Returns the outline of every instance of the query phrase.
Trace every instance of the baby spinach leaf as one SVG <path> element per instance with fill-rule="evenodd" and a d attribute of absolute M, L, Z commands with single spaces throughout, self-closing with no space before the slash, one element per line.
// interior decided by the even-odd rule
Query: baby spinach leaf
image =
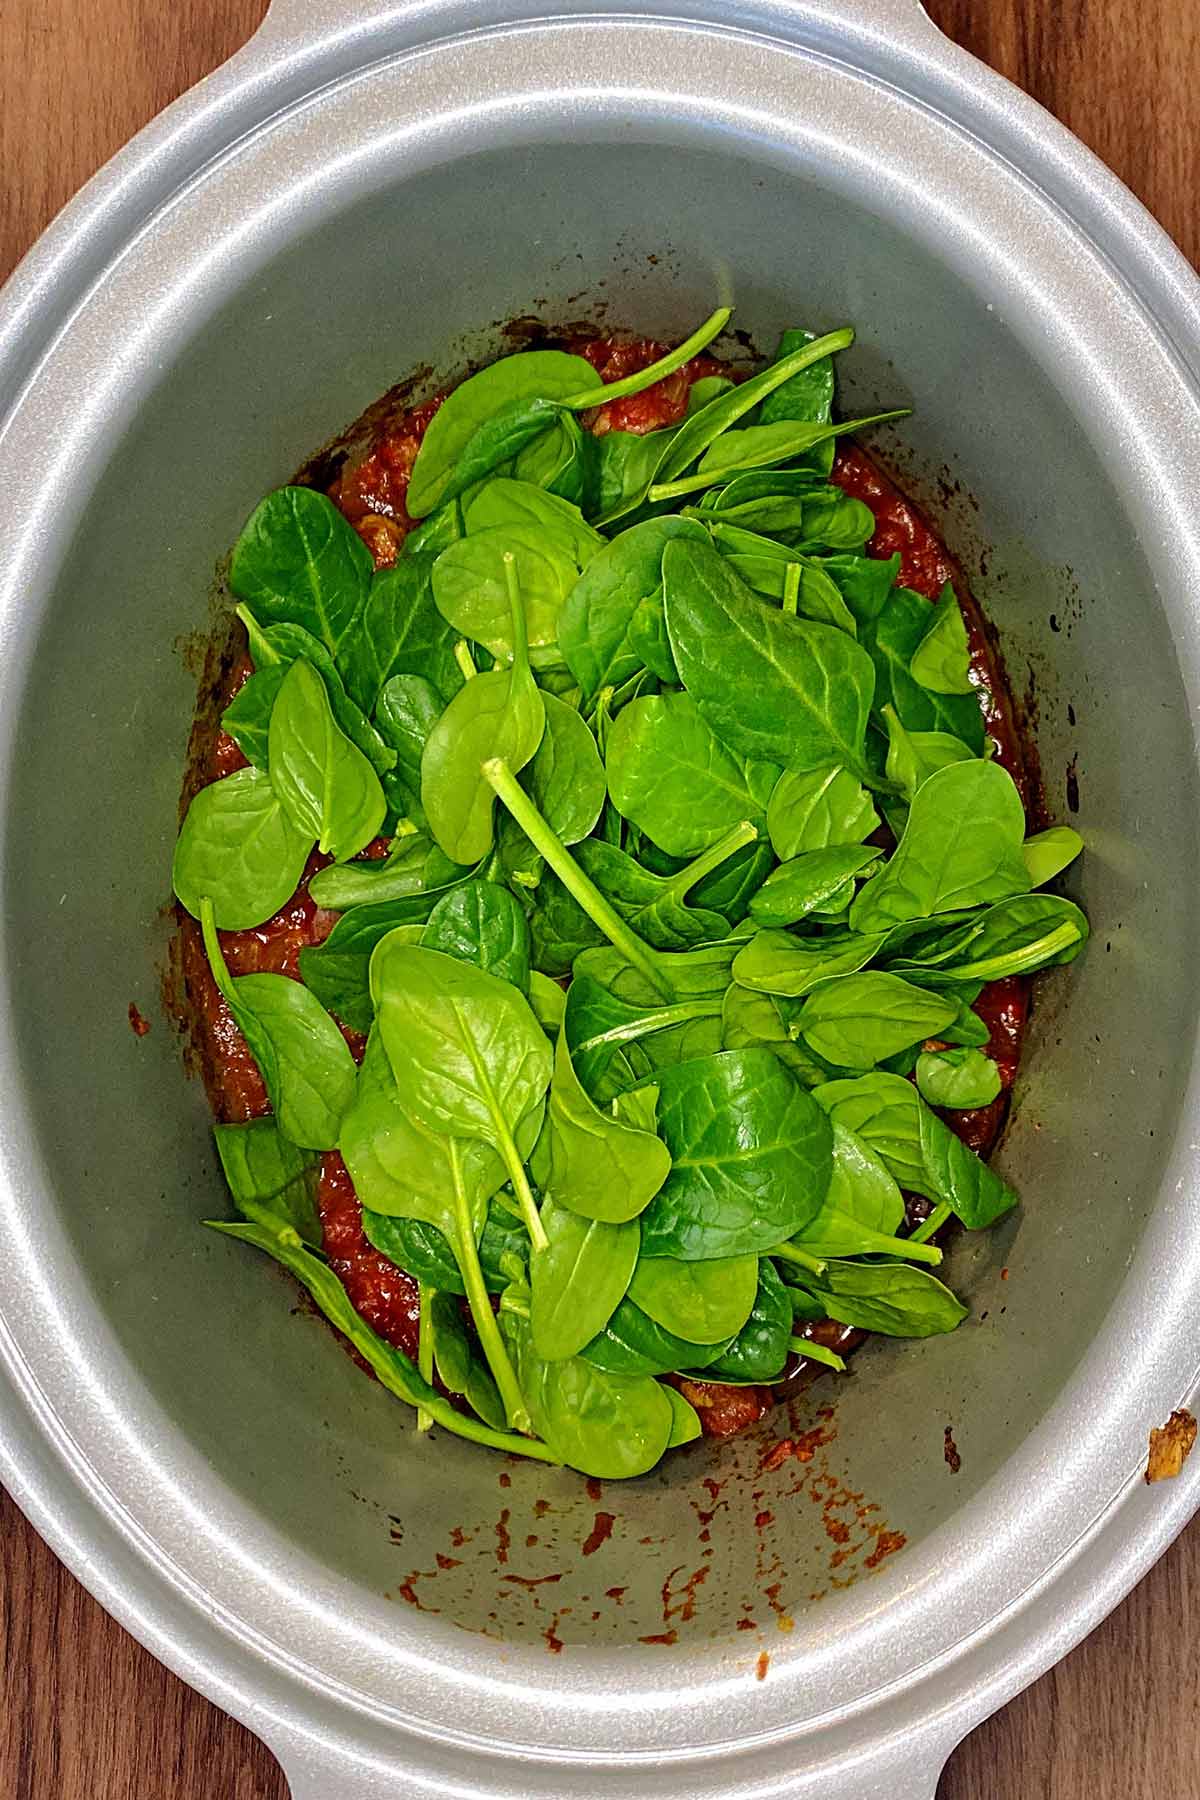
<path fill-rule="evenodd" d="M 701 411 L 686 420 L 663 455 L 658 472 L 659 481 L 668 483 L 683 475 L 720 437 L 795 376 L 827 359 L 853 342 L 854 332 L 846 327 L 800 345 L 788 355 L 716 399 Z"/>
<path fill-rule="evenodd" d="M 947 1205 L 968 1230 L 985 1229 L 1017 1204 L 1017 1195 L 1001 1178 L 955 1135 L 943 1121 L 926 1106 L 919 1104 L 919 1126 L 922 1157 L 929 1187 L 934 1189 L 933 1197 Z"/>
<path fill-rule="evenodd" d="M 508 890 L 491 881 L 472 879 L 453 887 L 434 904 L 420 941 L 423 946 L 473 964 L 528 994 L 530 970 L 530 945 L 528 924 L 519 903 Z"/>
<path fill-rule="evenodd" d="M 654 953 L 654 966 L 663 986 L 651 981 L 644 970 L 630 961 L 614 944 L 584 950 L 576 960 L 575 977 L 589 975 L 619 999 L 638 1005 L 661 1006 L 666 1002 L 714 998 L 719 1002 L 729 983 L 731 965 L 744 940 L 733 935 L 720 942 L 679 953 Z"/>
<path fill-rule="evenodd" d="M 414 808 L 419 808 L 421 757 L 429 735 L 444 709 L 444 702 L 437 688 L 423 675 L 399 674 L 389 678 L 381 690 L 375 713 L 375 724 L 383 739 L 396 754 L 395 772 L 385 780 L 384 790 L 394 811 L 411 816 Z"/>
<path fill-rule="evenodd" d="M 445 857 L 424 831 L 410 831 L 394 839 L 386 859 L 367 859 L 320 869 L 310 879 L 309 892 L 316 904 L 334 911 L 347 911 L 360 906 L 391 902 L 438 890 L 475 872 L 472 867 L 458 864 Z M 425 914 L 409 913 L 395 922 L 405 922 Z"/>
<path fill-rule="evenodd" d="M 174 850 L 172 881 L 176 897 L 193 917 L 200 918 L 201 901 L 207 896 L 212 901 L 216 924 L 223 930 L 243 930 L 262 924 L 278 912 L 297 888 L 315 840 L 293 824 L 264 771 L 252 765 L 203 788 L 192 799 Z"/>
<path fill-rule="evenodd" d="M 803 771 L 837 762 L 856 770 L 863 770 L 865 733 L 875 679 L 868 655 L 843 632 L 767 608 L 739 581 L 712 546 L 676 540 L 665 548 L 663 563 L 667 626 L 682 681 L 719 740 L 740 755 Z"/>
<path fill-rule="evenodd" d="M 605 1326 L 627 1289 L 638 1258 L 639 1231 L 636 1219 L 622 1224 L 584 1217 L 548 1199 L 543 1202 L 541 1219 L 548 1239 L 546 1247 L 534 1253 L 530 1266 L 531 1299 L 530 1326 L 533 1346 L 539 1356 L 553 1361 L 576 1355 Z"/>
<path fill-rule="evenodd" d="M 462 504 L 455 497 L 439 506 L 419 524 L 409 529 L 401 547 L 401 560 L 421 558 L 428 565 L 434 557 L 465 533 Z"/>
<path fill-rule="evenodd" d="M 514 646 L 512 666 L 475 676 L 453 699 L 427 739 L 422 759 L 421 801 L 434 836 L 445 855 L 460 863 L 476 862 L 488 853 L 493 843 L 494 791 L 481 772 L 485 761 L 499 757 L 516 774 L 535 754 L 544 731 L 545 708 L 530 670 L 524 634 L 524 614 L 516 581 L 515 562 L 506 565 Z"/>
<path fill-rule="evenodd" d="M 803 537 L 808 546 L 830 551 L 854 550 L 866 543 L 874 534 L 876 527 L 875 516 L 868 505 L 834 487 L 830 487 L 815 493 L 804 502 Z M 869 419 L 862 424 L 880 422 Z"/>
<path fill-rule="evenodd" d="M 785 930 L 761 930 L 739 949 L 733 965 L 733 979 L 750 990 L 798 999 L 822 982 L 835 977 L 854 975 L 876 956 L 886 940 L 886 933 L 831 932 L 816 938 L 800 938 Z"/>
<path fill-rule="evenodd" d="M 835 1126 L 840 1125 L 858 1137 L 891 1174 L 901 1188 L 937 1202 L 941 1196 L 925 1171 L 920 1132 L 921 1103 L 915 1087 L 902 1077 L 879 1070 L 857 1078 L 833 1080 L 813 1089 L 813 1098 L 824 1108 Z"/>
<path fill-rule="evenodd" d="M 940 768 L 954 763 L 972 759 L 974 752 L 959 739 L 942 732 L 910 732 L 904 727 L 890 703 L 881 710 L 888 735 L 888 747 L 885 771 L 888 778 L 899 785 L 909 805 L 916 791 L 926 779 Z"/>
<path fill-rule="evenodd" d="M 299 1281 L 328 1320 L 352 1344 L 386 1389 L 408 1404 L 425 1409 L 439 1425 L 457 1435 L 492 1448 L 545 1461 L 555 1460 L 546 1446 L 525 1436 L 503 1432 L 462 1414 L 421 1377 L 412 1361 L 377 1335 L 358 1314 L 342 1284 L 328 1265 L 303 1247 L 297 1235 L 284 1227 L 272 1230 L 257 1224 L 230 1224 L 208 1221 L 211 1228 L 264 1250 L 284 1266 Z"/>
<path fill-rule="evenodd" d="M 361 615 L 338 654 L 338 664 L 350 693 L 364 710 L 373 714 L 385 684 L 396 675 L 419 675 L 430 682 L 445 703 L 461 688 L 463 677 L 453 653 L 457 634 L 435 604 L 432 587 L 433 549 L 421 555 L 411 551 L 408 539 L 404 554 L 393 568 L 376 573 Z"/>
<path fill-rule="evenodd" d="M 805 852 L 784 862 L 772 872 L 749 906 L 750 915 L 757 924 L 768 927 L 781 927 L 796 923 L 815 911 L 829 908 L 839 894 L 881 855 L 881 850 L 872 846 L 834 845 Z"/>
<path fill-rule="evenodd" d="M 821 558 L 821 568 L 837 587 L 861 630 L 873 624 L 887 604 L 899 574 L 902 557 L 897 553 L 888 559 L 849 554 L 826 555 Z"/>
<path fill-rule="evenodd" d="M 865 1263 L 830 1261 L 821 1277 L 805 1274 L 803 1284 L 821 1302 L 827 1316 L 848 1325 L 894 1337 L 920 1338 L 952 1331 L 967 1315 L 967 1310 L 949 1289 L 925 1270 L 902 1263 Z"/>
<path fill-rule="evenodd" d="M 670 855 L 689 857 L 707 849 L 744 820 L 760 823 L 779 772 L 773 764 L 751 761 L 725 747 L 690 694 L 670 693 L 636 699 L 623 709 L 612 725 L 607 752 L 608 788 L 620 812 Z"/>
<path fill-rule="evenodd" d="M 917 987 L 887 972 L 871 971 L 827 979 L 811 992 L 799 1018 L 799 1029 L 812 1049 L 837 1066 L 866 1070 L 912 1045 L 931 1037 L 957 1017 L 958 1002 Z"/>
<path fill-rule="evenodd" d="M 546 1182 L 547 1198 L 583 1217 L 615 1225 L 637 1218 L 662 1185 L 670 1168 L 670 1153 L 654 1133 L 604 1113 L 595 1106 L 574 1069 L 566 1028 L 559 1033 L 548 1105 L 549 1170 Z M 588 1338 L 601 1328 L 595 1324 L 587 1334 Z"/>
<path fill-rule="evenodd" d="M 932 617 L 912 656 L 909 668 L 914 680 L 923 687 L 939 694 L 968 695 L 975 691 L 970 678 L 970 655 L 965 624 L 952 585 L 947 581 L 933 610 Z"/>
<path fill-rule="evenodd" d="M 656 1375 L 684 1369 L 702 1369 L 727 1347 L 724 1343 L 701 1345 L 676 1336 L 652 1320 L 627 1294 L 621 1301 L 605 1327 L 579 1354 L 598 1368 L 625 1375 Z"/>
<path fill-rule="evenodd" d="M 728 1050 L 768 1048 L 803 1085 L 810 1087 L 829 1078 L 830 1068 L 793 1035 L 796 1003 L 784 998 L 760 993 L 734 983 L 727 990 L 722 1007 L 722 1030 L 721 1047 Z"/>
<path fill-rule="evenodd" d="M 797 371 L 765 397 L 758 416 L 765 425 L 786 419 L 797 419 L 827 422 L 831 417 L 835 386 L 835 369 L 832 355 L 828 355 Z M 773 360 L 777 364 L 816 340 L 816 335 L 798 327 L 783 331 Z"/>
<path fill-rule="evenodd" d="M 534 966 L 552 977 L 568 975 L 578 955 L 585 950 L 604 945 L 604 934 L 567 890 L 552 871 L 547 870 L 538 881 L 533 909 L 529 918 Z"/>
<path fill-rule="evenodd" d="M 711 401 L 732 390 L 735 384 L 726 376 L 706 376 L 694 381 L 689 389 L 686 412 L 688 417 L 699 411 Z"/>
<path fill-rule="evenodd" d="M 880 821 L 870 797 L 856 776 L 838 764 L 801 773 L 785 769 L 772 791 L 767 810 L 767 826 L 775 853 L 783 861 L 804 853 L 836 845 L 861 843 L 877 829 Z"/>
<path fill-rule="evenodd" d="M 556 1037 L 564 1015 L 566 1000 L 566 991 L 558 982 L 534 968 L 530 971 L 529 993 L 530 1003 L 540 1023 L 549 1036 Z"/>
<path fill-rule="evenodd" d="M 637 654 L 653 676 L 673 687 L 678 685 L 678 675 L 666 628 L 661 584 L 655 593 L 640 604 L 631 622 L 629 633 L 629 644 L 632 651 Z"/>
<path fill-rule="evenodd" d="M 668 1448 L 675 1448 L 697 1440 L 702 1436 L 702 1426 L 699 1413 L 678 1389 L 668 1384 L 661 1384 L 671 1404 L 673 1419 L 671 1434 L 668 1440 Z"/>
<path fill-rule="evenodd" d="M 997 1064 L 977 1047 L 962 1047 L 920 1054 L 916 1064 L 917 1086 L 923 1098 L 932 1106 L 956 1109 L 984 1107 L 997 1098 L 1001 1090 L 1001 1078 Z"/>
<path fill-rule="evenodd" d="M 679 950 L 727 935 L 727 926 L 723 915 L 687 906 L 687 895 L 695 885 L 747 842 L 754 829 L 748 822 L 733 827 L 732 831 L 676 874 L 668 877 L 651 874 L 621 849 L 594 838 L 577 847 L 578 863 L 645 942 L 660 950 Z"/>
<path fill-rule="evenodd" d="M 303 659 L 317 672 L 325 686 L 330 705 L 339 727 L 381 776 L 393 769 L 396 759 L 366 715 L 350 696 L 329 650 L 319 639 L 298 624 L 285 622 L 261 628 L 248 607 L 241 604 L 236 611 L 245 627 L 252 656 L 259 670 L 280 666 L 285 670 L 297 660 Z"/>
<path fill-rule="evenodd" d="M 580 972 L 570 987 L 565 1012 L 566 1035 L 579 1081 L 597 1105 L 606 1105 L 624 1085 L 611 1079 L 610 1064 L 633 1043 L 644 1045 L 650 1052 L 649 1061 L 655 1066 L 686 1059 L 689 1050 L 685 1035 L 692 1026 L 716 1021 L 720 1012 L 720 995 L 703 996 L 665 1005 L 654 999 L 647 1004 L 620 998 L 586 972 Z M 633 1096 L 624 1095 L 625 1102 L 633 1106 Z"/>
<path fill-rule="evenodd" d="M 373 560 L 364 542 L 327 497 L 309 488 L 288 486 L 269 494 L 253 512 L 234 548 L 229 577 L 233 593 L 254 607 L 258 616 L 272 622 L 290 621 L 313 633 L 335 657 L 357 621 L 371 583 Z"/>
<path fill-rule="evenodd" d="M 889 966 L 928 987 L 956 987 L 965 982 L 985 982 L 1073 961 L 1086 943 L 1089 931 L 1085 915 L 1072 902 L 1056 895 L 1028 894 L 1001 901 L 966 922 L 901 947 Z"/>
<path fill-rule="evenodd" d="M 238 745 L 249 762 L 262 769 L 268 767 L 268 733 L 270 717 L 278 691 L 287 672 L 285 663 L 269 664 L 251 675 L 222 715 L 221 727 Z"/>
<path fill-rule="evenodd" d="M 860 620 L 860 639 L 872 658 L 876 670 L 875 705 L 878 712 L 890 701 L 904 726 L 911 731 L 938 731 L 961 739 L 978 756 L 985 750 L 984 720 L 977 693 L 941 695 L 915 682 L 909 667 L 930 620 L 930 605 L 923 597 L 907 589 L 893 588 L 887 596 L 886 605 L 872 624 Z"/>
<path fill-rule="evenodd" d="M 219 942 L 211 901 L 206 896 L 199 905 L 204 942 L 214 980 L 259 1067 L 281 1134 L 303 1149 L 326 1150 L 336 1146 L 342 1117 L 354 1097 L 355 1066 L 343 1036 L 317 1000 L 301 983 L 280 975 L 261 973 L 231 979 Z"/>
<path fill-rule="evenodd" d="M 915 793 L 900 844 L 880 875 L 864 886 L 851 907 L 851 924 L 856 931 L 869 931 L 958 909 L 987 904 L 1028 890 L 1029 878 L 1020 852 L 1024 834 L 1024 809 L 1011 776 L 997 764 L 975 759 L 946 766 L 929 777 Z"/>
<path fill-rule="evenodd" d="M 659 1130 L 673 1158 L 667 1181 L 642 1216 L 642 1255 L 702 1260 L 763 1252 L 799 1231 L 816 1210 L 828 1185 L 832 1159 L 832 1133 L 824 1114 L 769 1050 L 751 1049 L 708 1056 L 659 1070 Z"/>
<path fill-rule="evenodd" d="M 456 1259 L 444 1233 L 426 1221 L 386 1214 L 363 1207 L 363 1230 L 370 1244 L 402 1270 L 440 1291 L 465 1296 L 466 1288 Z M 501 1259 L 515 1254 L 521 1260 L 528 1252 L 528 1238 L 523 1225 L 498 1198 L 490 1204 L 478 1245 L 480 1266 L 488 1293 L 501 1294 L 510 1279 L 501 1268 Z"/>
<path fill-rule="evenodd" d="M 265 1117 L 242 1124 L 220 1124 L 214 1127 L 214 1138 L 227 1184 L 237 1207 L 250 1221 L 291 1226 L 303 1240 L 319 1248 L 323 1238 L 315 1206 L 316 1158 L 293 1144 L 281 1133 L 275 1120 Z"/>
<path fill-rule="evenodd" d="M 693 521 L 672 515 L 639 523 L 622 532 L 589 561 L 567 597 L 558 620 L 558 641 L 564 658 L 580 686 L 585 707 L 590 707 L 604 687 L 616 688 L 639 671 L 644 659 L 635 640 L 635 623 L 642 608 L 653 604 L 662 587 L 662 554 L 667 542 L 677 536 L 703 539 L 703 528 Z"/>
<path fill-rule="evenodd" d="M 557 644 L 561 607 L 580 573 L 572 555 L 561 550 L 539 525 L 513 523 L 475 532 L 452 545 L 437 558 L 432 575 L 434 599 L 442 614 L 460 634 L 484 645 L 497 660 L 508 662 L 513 656 L 513 620 L 508 591 L 507 558 L 513 558 L 524 614 L 526 640 L 532 657 Z"/>
<path fill-rule="evenodd" d="M 618 430 L 609 431 L 600 437 L 595 473 L 595 491 L 585 509 L 595 526 L 608 526 L 641 508 L 667 448 L 678 434 L 680 427 L 672 427 L 644 434 Z"/>
<path fill-rule="evenodd" d="M 468 532 L 477 533 L 516 525 L 526 529 L 533 528 L 558 551 L 571 560 L 577 569 L 586 569 L 595 556 L 606 548 L 604 538 L 585 522 L 578 506 L 525 480 L 496 477 L 481 485 L 464 503 L 464 513 Z"/>
<path fill-rule="evenodd" d="M 560 497 L 569 503 L 579 505 L 592 487 L 597 456 L 597 441 L 590 432 L 584 430 L 570 413 L 559 408 L 555 421 L 520 448 L 512 462 L 513 475 L 524 485 L 534 486 L 550 497 Z"/>
<path fill-rule="evenodd" d="M 699 881 L 690 895 L 694 906 L 721 914 L 731 928 L 740 926 L 748 914 L 749 902 L 775 864 L 775 857 L 770 844 L 760 838 L 737 851 L 718 867 Z"/>
<path fill-rule="evenodd" d="M 375 942 L 393 930 L 403 933 L 405 942 L 420 943 L 424 930 L 423 923 L 387 924 L 366 921 L 358 916 L 372 911 L 392 915 L 398 910 L 393 903 L 375 908 L 357 907 L 334 927 L 335 933 L 344 922 L 351 928 L 347 938 L 335 944 L 328 938 L 322 945 L 301 947 L 299 958 L 301 978 L 320 1003 L 346 1026 L 364 1035 L 370 1030 L 375 1015 L 369 989 L 369 961 Z"/>
<path fill-rule="evenodd" d="M 904 1198 L 892 1174 L 863 1138 L 835 1119 L 833 1123 L 833 1173 L 824 1202 L 802 1236 L 803 1245 L 819 1257 L 842 1257 L 858 1255 L 880 1248 L 879 1238 L 893 1239 L 905 1220 Z"/>
<path fill-rule="evenodd" d="M 791 1298 L 772 1263 L 764 1257 L 757 1266 L 757 1288 L 751 1313 L 737 1335 L 715 1362 L 706 1365 L 706 1379 L 757 1383 L 775 1380 L 783 1371 L 789 1350 L 794 1318 Z M 713 1265 L 688 1265 L 701 1270 Z"/>
<path fill-rule="evenodd" d="M 281 685 L 271 717 L 269 732 L 269 772 L 271 783 L 298 830 L 317 839 L 318 850 L 339 862 L 354 856 L 378 834 L 387 807 L 379 780 L 367 759 L 337 727 L 322 679 L 300 658 L 289 669 Z"/>
<path fill-rule="evenodd" d="M 629 1298 L 658 1325 L 675 1336 L 704 1344 L 726 1343 L 742 1329 L 751 1313 L 758 1285 L 758 1258 L 752 1254 L 687 1263 L 670 1256 L 639 1258 L 628 1286 Z"/>
<path fill-rule="evenodd" d="M 412 517 L 420 519 L 521 448 L 517 440 L 502 446 L 493 463 L 475 453 L 481 467 L 468 466 L 469 481 L 461 481 L 466 454 L 481 429 L 518 403 L 538 400 L 552 402 L 601 386 L 599 375 L 584 358 L 553 350 L 536 350 L 506 357 L 477 372 L 452 390 L 428 426 L 415 460 L 406 497 L 406 507 Z M 555 421 L 556 409 L 548 406 L 542 429 Z M 525 441 L 537 433 L 526 432 Z"/>
<path fill-rule="evenodd" d="M 521 1125 L 540 1104 L 551 1079 L 552 1057 L 546 1038 L 525 998 L 504 980 L 435 951 L 384 939 L 372 956 L 370 979 L 378 1024 L 404 1110 L 428 1130 L 491 1143 L 502 1157 L 533 1243 L 538 1247 L 544 1238 L 516 1140 Z"/>
<path fill-rule="evenodd" d="M 548 693 L 542 695 L 546 721 L 542 739 L 525 770 L 522 783 L 548 825 L 564 845 L 571 845 L 588 836 L 597 824 L 606 796 L 605 774 L 594 736 L 576 709 Z"/>
<path fill-rule="evenodd" d="M 907 416 L 909 409 L 897 409 L 838 423 L 790 421 L 725 430 L 701 456 L 696 474 L 678 479 L 656 479 L 647 492 L 651 503 L 674 498 L 726 480 L 740 472 L 756 470 L 799 457 L 834 439 Z M 851 543 L 863 542 L 875 525 L 868 509 L 850 500 L 844 505 L 861 508 L 866 517 L 866 527 L 850 539 Z M 700 424 L 701 416 L 684 424 L 676 438 L 682 438 L 690 425 Z M 676 459 L 677 443 L 668 452 L 663 465 Z M 727 400 L 745 391 L 740 387 Z"/>
<path fill-rule="evenodd" d="M 1022 855 L 1029 875 L 1031 887 L 1037 888 L 1055 877 L 1073 862 L 1084 848 L 1083 839 L 1072 827 L 1054 826 L 1027 838 L 1022 847 Z"/>
<path fill-rule="evenodd" d="M 599 1480 L 630 1478 L 645 1473 L 660 1460 L 675 1429 L 675 1415 L 666 1389 L 653 1379 L 612 1373 L 577 1357 L 549 1362 L 535 1355 L 527 1322 L 512 1312 L 504 1312 L 504 1327 L 515 1347 L 522 1380 L 535 1427 L 560 1462 Z"/>

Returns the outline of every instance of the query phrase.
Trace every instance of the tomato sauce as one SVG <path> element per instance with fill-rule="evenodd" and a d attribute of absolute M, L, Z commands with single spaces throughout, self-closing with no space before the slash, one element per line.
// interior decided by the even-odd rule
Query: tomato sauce
<path fill-rule="evenodd" d="M 849 444 L 840 446 L 831 478 L 843 491 L 865 501 L 877 519 L 868 554 L 884 558 L 900 552 L 900 582 L 933 602 L 948 580 L 954 583 L 967 627 L 972 671 L 998 761 L 1012 774 L 1029 806 L 1030 785 L 1010 695 L 992 633 L 965 583 L 961 570 L 918 508 L 902 494 L 864 450 Z M 419 1309 L 416 1283 L 372 1248 L 362 1232 L 362 1208 L 340 1154 L 322 1156 L 317 1198 L 325 1251 L 358 1313 L 388 1342 L 416 1358 Z M 377 568 L 391 567 L 413 522 L 405 506 L 409 478 L 422 437 L 442 401 L 440 396 L 389 421 L 375 433 L 364 454 L 341 470 L 327 492 L 370 549 Z M 182 965 L 193 1040 L 215 1116 L 222 1122 L 242 1122 L 265 1115 L 270 1108 L 259 1071 L 212 978 L 194 920 L 182 922 Z M 299 979 L 299 950 L 324 940 L 337 917 L 312 902 L 307 881 L 328 860 L 314 853 L 296 894 L 275 917 L 253 930 L 219 934 L 231 973 L 272 972 Z M 999 1067 L 1003 1092 L 989 1107 L 943 1115 L 959 1136 L 983 1156 L 994 1146 L 1004 1122 L 1028 1013 L 1029 979 L 1015 978 L 985 986 L 974 1008 L 990 1029 L 988 1049 Z M 598 408 L 583 419 L 597 434 L 616 429 L 644 433 L 676 423 L 684 416 L 692 382 L 729 369 L 703 354 L 645 392 Z M 680 1379 L 679 1388 L 697 1409 L 706 1436 L 726 1436 L 755 1423 L 774 1404 L 775 1390 L 765 1386 L 735 1387 Z M 568 339 L 564 346 L 587 358 L 607 386 L 645 367 L 665 352 L 653 339 Z M 237 744 L 218 729 L 197 771 L 199 785 L 222 778 L 247 764 Z M 866 1335 L 828 1320 L 802 1329 L 813 1340 L 844 1353 Z M 244 654 L 233 662 L 218 702 L 222 711 L 253 671 Z M 797 1361 L 781 1392 L 820 1368 Z M 386 846 L 377 841 L 363 855 L 383 855 Z M 361 1056 L 362 1040 L 347 1031 L 352 1048 Z"/>

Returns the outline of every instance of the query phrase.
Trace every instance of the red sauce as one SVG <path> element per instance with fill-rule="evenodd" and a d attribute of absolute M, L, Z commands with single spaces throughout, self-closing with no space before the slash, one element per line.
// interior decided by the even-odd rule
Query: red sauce
<path fill-rule="evenodd" d="M 972 669 L 997 755 L 1028 799 L 1027 779 L 1012 707 L 994 641 L 958 567 L 921 513 L 858 446 L 842 445 L 830 479 L 871 507 L 877 522 L 868 553 L 882 558 L 901 553 L 900 582 L 933 601 L 948 579 L 954 582 L 968 630 Z M 340 1154 L 323 1156 L 317 1200 L 325 1250 L 358 1313 L 387 1341 L 416 1358 L 418 1329 L 418 1284 L 371 1248 L 362 1232 L 360 1203 Z M 413 522 L 405 507 L 408 482 L 422 436 L 441 403 L 441 396 L 388 422 L 357 461 L 343 469 L 328 493 L 368 545 L 378 568 L 392 565 Z M 260 1074 L 211 977 L 196 924 L 187 918 L 182 925 L 184 979 L 201 1066 L 215 1116 L 224 1123 L 261 1117 L 270 1109 Z M 272 972 L 298 979 L 300 950 L 327 937 L 336 915 L 319 909 L 308 895 L 308 879 L 328 860 L 314 853 L 297 893 L 275 917 L 250 931 L 220 933 L 231 973 Z M 989 1050 L 999 1065 L 1004 1090 L 988 1108 L 944 1115 L 954 1131 L 983 1155 L 991 1149 L 1003 1124 L 1028 1012 L 1029 981 L 1020 977 L 985 987 L 974 1008 L 990 1026 Z M 587 421 L 597 433 L 616 429 L 644 433 L 678 422 L 694 380 L 726 371 L 713 359 L 703 355 L 643 393 L 599 408 Z M 771 1387 L 735 1387 L 680 1379 L 679 1390 L 697 1408 L 705 1435 L 725 1437 L 756 1423 L 775 1403 Z M 659 358 L 664 347 L 651 340 L 577 339 L 566 346 L 587 358 L 608 386 Z M 203 782 L 222 778 L 247 765 L 235 741 L 218 730 L 200 773 Z M 807 1328 L 808 1335 L 832 1348 L 849 1349 L 863 1335 L 827 1321 Z M 226 706 L 253 671 L 245 654 L 230 669 L 221 704 Z M 385 853 L 379 840 L 364 855 Z M 345 1034 L 360 1055 L 361 1039 Z"/>

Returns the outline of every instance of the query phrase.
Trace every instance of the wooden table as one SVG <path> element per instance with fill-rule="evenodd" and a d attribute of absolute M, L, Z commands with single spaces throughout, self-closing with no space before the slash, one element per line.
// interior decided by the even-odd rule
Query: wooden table
<path fill-rule="evenodd" d="M 0 1493 L 1 1657 L 6 1703 L 0 1711 L 0 1800 L 284 1800 L 286 1787 L 274 1760 L 253 1737 L 175 1679 L 102 1613 Z M 1200 1650 L 1200 1522 L 1184 1535 L 1131 1598 L 1068 1659 L 967 1740 L 952 1760 L 938 1792 L 942 1800 L 1193 1800 L 1200 1793 L 1197 1655 Z M 260 0 L 8 0 L 4 13 L 5 59 L 0 71 L 0 278 L 82 181 L 154 113 L 233 51 L 262 16 Z M 1200 261 L 1200 154 L 1196 94 L 1200 84 L 1200 0 L 926 0 L 937 23 L 1052 109 L 1134 187 L 1193 260 Z"/>

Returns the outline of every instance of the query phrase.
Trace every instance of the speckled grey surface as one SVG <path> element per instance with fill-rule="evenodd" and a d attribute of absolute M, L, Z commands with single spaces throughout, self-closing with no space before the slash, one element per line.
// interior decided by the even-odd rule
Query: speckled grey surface
<path fill-rule="evenodd" d="M 1200 318 L 1195 277 L 1130 196 L 1045 114 L 943 40 L 910 0 L 726 6 L 688 0 L 657 22 L 640 8 L 496 6 L 277 0 L 258 40 L 139 137 L 66 211 L 0 298 L 0 772 L 4 838 L 0 1150 L 0 1474 L 80 1577 L 168 1663 L 268 1738 L 303 1800 L 399 1795 L 930 1800 L 944 1756 L 969 1727 L 1076 1641 L 1144 1570 L 1200 1501 L 1200 1463 L 1156 1490 L 1139 1483 L 1148 1430 L 1195 1392 L 1197 1277 L 1195 596 L 1200 592 Z M 926 487 L 947 464 L 981 508 L 951 544 L 992 546 L 980 587 L 1020 685 L 1033 662 L 1042 698 L 1039 744 L 1054 804 L 1073 763 L 1089 852 L 1077 879 L 1096 931 L 1088 958 L 1047 984 L 1003 1161 L 1027 1199 L 1018 1219 L 955 1255 L 975 1316 L 952 1340 L 868 1347 L 841 1388 L 818 1388 L 793 1421 L 813 1459 L 760 1468 L 785 1420 L 726 1450 L 695 1449 L 643 1482 L 590 1495 L 576 1477 L 514 1466 L 410 1429 L 262 1263 L 195 1228 L 220 1201 L 202 1103 L 162 1019 L 139 1041 L 125 1022 L 131 998 L 153 1017 L 178 775 L 194 694 L 176 640 L 204 624 L 211 571 L 254 499 L 414 365 L 450 368 L 513 312 L 589 313 L 662 334 L 681 329 L 725 297 L 764 346 L 783 322 L 858 323 L 847 397 L 918 404 L 892 448 Z M 956 1478 L 941 1458 L 948 1424 L 964 1459 Z"/>

